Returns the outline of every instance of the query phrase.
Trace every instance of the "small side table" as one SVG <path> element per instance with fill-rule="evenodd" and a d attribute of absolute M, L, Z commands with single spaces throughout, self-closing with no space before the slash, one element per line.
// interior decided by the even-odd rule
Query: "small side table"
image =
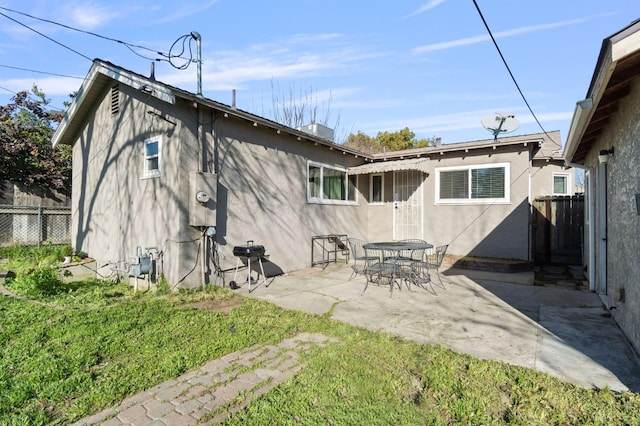
<path fill-rule="evenodd" d="M 331 262 L 337 263 L 339 255 L 343 257 L 348 265 L 349 259 L 348 236 L 345 234 L 331 234 L 327 235 L 322 235 L 312 236 L 311 266 L 322 265 L 323 269 Z"/>

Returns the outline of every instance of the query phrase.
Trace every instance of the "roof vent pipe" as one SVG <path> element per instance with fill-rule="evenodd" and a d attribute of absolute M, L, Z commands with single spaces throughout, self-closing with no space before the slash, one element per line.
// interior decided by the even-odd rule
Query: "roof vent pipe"
<path fill-rule="evenodd" d="M 151 62 L 150 71 L 150 80 L 155 81 L 155 63 L 153 62 Z"/>
<path fill-rule="evenodd" d="M 235 109 L 236 109 L 236 89 L 232 89 L 232 108 Z"/>

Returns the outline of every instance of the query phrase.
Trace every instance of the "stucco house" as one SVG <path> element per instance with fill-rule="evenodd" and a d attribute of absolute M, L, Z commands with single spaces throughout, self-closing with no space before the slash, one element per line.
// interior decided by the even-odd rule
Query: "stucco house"
<path fill-rule="evenodd" d="M 640 20 L 635 22 L 603 40 L 593 76 L 585 99 L 577 102 L 564 152 L 568 164 L 585 168 L 585 175 L 587 208 L 585 224 L 585 239 L 588 254 L 585 258 L 585 267 L 591 289 L 597 292 L 636 349 L 640 350 L 640 265 L 637 258 L 640 253 L 640 147 Z"/>
<path fill-rule="evenodd" d="M 553 171 L 567 171 L 554 152 L 560 138 L 559 132 L 504 137 L 371 155 L 331 142 L 330 130 L 314 124 L 297 130 L 160 82 L 97 59 L 55 134 L 52 142 L 73 145 L 73 245 L 96 259 L 102 276 L 114 270 L 125 271 L 140 260 L 140 254 L 149 252 L 159 270 L 172 286 L 195 287 L 212 280 L 216 271 L 233 269 L 237 261 L 232 249 L 249 241 L 264 246 L 271 262 L 285 272 L 303 268 L 312 264 L 312 236 L 338 234 L 370 240 L 425 239 L 436 244 L 449 244 L 449 254 L 531 260 L 530 227 L 532 189 L 553 191 Z"/>

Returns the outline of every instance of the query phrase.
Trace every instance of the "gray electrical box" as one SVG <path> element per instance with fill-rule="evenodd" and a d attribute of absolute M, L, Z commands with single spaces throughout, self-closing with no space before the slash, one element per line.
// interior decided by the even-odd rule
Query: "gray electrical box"
<path fill-rule="evenodd" d="M 192 226 L 216 226 L 217 184 L 217 175 L 212 173 L 198 172 L 191 172 L 189 175 L 189 224 Z"/>

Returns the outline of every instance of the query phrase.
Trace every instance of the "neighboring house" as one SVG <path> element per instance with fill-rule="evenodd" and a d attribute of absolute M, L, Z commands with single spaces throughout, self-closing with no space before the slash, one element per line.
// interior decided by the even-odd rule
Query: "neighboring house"
<path fill-rule="evenodd" d="M 576 187 L 575 170 L 574 168 L 566 166 L 563 155 L 560 133 L 556 131 L 548 134 L 539 150 L 535 155 L 533 161 L 533 172 L 531 193 L 533 198 L 548 196 L 570 196 L 574 195 L 578 192 Z"/>
<path fill-rule="evenodd" d="M 637 258 L 640 253 L 640 148 L 640 22 L 636 21 L 627 27 L 603 40 L 595 70 L 585 99 L 577 103 L 564 152 L 568 164 L 577 165 L 585 169 L 585 191 L 587 203 L 587 211 L 585 223 L 585 240 L 587 244 L 587 254 L 585 264 L 591 289 L 598 293 L 636 349 L 640 351 L 640 263 Z"/>
<path fill-rule="evenodd" d="M 553 189 L 552 174 L 535 170 L 552 166 L 545 161 L 543 167 L 533 166 L 541 154 L 540 145 L 559 140 L 559 133 L 516 136 L 370 155 L 331 142 L 326 129 L 313 125 L 297 130 L 159 82 L 97 59 L 53 138 L 53 142 L 73 145 L 73 246 L 91 255 L 107 273 L 110 268 L 127 269 L 146 248 L 157 258 L 160 271 L 172 285 L 195 287 L 211 280 L 215 269 L 232 270 L 236 263 L 232 247 L 245 245 L 248 240 L 264 246 L 271 261 L 286 272 L 310 266 L 313 235 L 344 234 L 370 240 L 425 239 L 436 244 L 450 244 L 450 254 L 530 260 L 531 187 Z"/>

